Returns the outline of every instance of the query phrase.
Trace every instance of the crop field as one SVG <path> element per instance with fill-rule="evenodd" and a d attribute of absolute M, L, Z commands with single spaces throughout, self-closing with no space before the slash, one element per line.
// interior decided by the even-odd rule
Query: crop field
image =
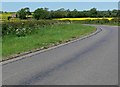
<path fill-rule="evenodd" d="M 8 17 L 12 15 L 12 13 L 4 13 L 0 14 L 0 21 L 9 21 L 8 18 Z M 20 19 L 18 18 L 11 18 L 10 21 L 20 21 Z"/>
<path fill-rule="evenodd" d="M 82 20 L 100 20 L 105 19 L 112 20 L 114 18 L 58 18 L 53 20 L 73 20 L 71 21 L 76 20 L 74 21 L 79 20 L 77 21 Z"/>
<path fill-rule="evenodd" d="M 12 15 L 13 14 L 15 13 L 1 13 L 0 16 L 0 21 L 8 21 L 8 17 Z M 20 21 L 20 19 L 18 18 L 11 18 L 10 21 Z M 30 16 L 26 16 L 32 18 L 32 15 L 28 15 Z"/>
<path fill-rule="evenodd" d="M 0 20 L 4 20 L 2 21 L 7 20 L 8 16 L 12 16 L 11 15 L 10 13 L 3 13 L 1 14 L 0 15 Z"/>

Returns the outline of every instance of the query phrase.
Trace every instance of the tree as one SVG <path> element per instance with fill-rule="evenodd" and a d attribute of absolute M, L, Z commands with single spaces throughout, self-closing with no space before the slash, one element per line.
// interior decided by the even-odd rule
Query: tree
<path fill-rule="evenodd" d="M 7 19 L 10 20 L 10 18 L 13 18 L 10 16 L 9 15 Z"/>
<path fill-rule="evenodd" d="M 67 17 L 67 11 L 63 8 L 61 8 L 53 12 L 52 10 L 53 15 L 52 13 L 51 16 L 52 14 L 54 18 L 60 18 Z"/>
<path fill-rule="evenodd" d="M 0 11 L 0 13 L 3 13 L 3 11 Z"/>
<path fill-rule="evenodd" d="M 48 9 L 44 8 L 39 8 L 35 10 L 33 16 L 34 18 L 38 20 L 41 19 L 46 19 L 50 18 L 50 12 L 49 14 Z"/>
<path fill-rule="evenodd" d="M 23 8 L 17 12 L 19 18 L 22 19 L 26 19 L 28 17 L 25 17 L 31 14 L 29 8 Z"/>
<path fill-rule="evenodd" d="M 113 18 L 114 17 L 117 17 L 119 15 L 118 10 L 114 10 L 116 9 L 112 10 L 111 14 Z"/>
<path fill-rule="evenodd" d="M 31 15 L 30 9 L 27 7 L 25 9 L 24 7 L 26 14 L 27 15 Z"/>
<path fill-rule="evenodd" d="M 87 11 L 85 10 L 81 12 L 80 16 L 83 17 L 91 17 L 91 15 L 90 11 Z"/>
<path fill-rule="evenodd" d="M 92 8 L 91 10 L 90 8 L 90 13 L 91 17 L 97 17 L 97 12 L 96 8 Z"/>
<path fill-rule="evenodd" d="M 111 17 L 111 11 L 109 10 L 107 11 L 109 16 L 107 17 Z"/>
<path fill-rule="evenodd" d="M 80 12 L 76 10 L 78 9 L 73 9 L 75 10 L 69 12 L 68 16 L 74 18 L 80 17 Z"/>

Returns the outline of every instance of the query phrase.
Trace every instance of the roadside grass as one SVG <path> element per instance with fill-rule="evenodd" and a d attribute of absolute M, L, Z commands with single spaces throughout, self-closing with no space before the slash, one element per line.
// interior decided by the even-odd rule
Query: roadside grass
<path fill-rule="evenodd" d="M 2 59 L 2 37 L 0 37 L 0 62 Z"/>
<path fill-rule="evenodd" d="M 21 53 L 35 49 L 48 46 L 52 44 L 54 44 L 58 42 L 65 42 L 65 41 L 70 39 L 73 38 L 78 38 L 91 33 L 95 31 L 96 29 L 95 27 L 91 26 L 86 26 L 75 23 L 71 23 L 73 24 L 63 24 L 55 25 L 45 26 L 47 27 L 37 29 L 36 33 L 33 33 L 33 34 L 22 37 L 18 37 L 13 35 L 7 35 L 2 38 L 2 54 L 3 60 L 10 57 L 12 55 L 18 54 Z"/>

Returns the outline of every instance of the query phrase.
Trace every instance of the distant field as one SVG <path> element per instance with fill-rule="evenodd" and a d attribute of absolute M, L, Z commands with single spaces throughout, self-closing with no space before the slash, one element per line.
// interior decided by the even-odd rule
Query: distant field
<path fill-rule="evenodd" d="M 100 20 L 105 19 L 112 20 L 114 18 L 57 18 L 53 20 L 95 20 L 102 19 Z"/>
<path fill-rule="evenodd" d="M 7 20 L 8 16 L 11 16 L 11 13 L 2 13 L 4 14 L 0 14 L 0 20 L 4 20 L 2 21 Z"/>
<path fill-rule="evenodd" d="M 8 18 L 8 17 L 12 15 L 14 13 L 4 13 L 0 14 L 0 21 L 9 21 Z M 20 19 L 18 18 L 11 18 L 10 21 L 13 21 L 11 20 L 16 21 L 20 21 Z"/>
<path fill-rule="evenodd" d="M 8 21 L 8 17 L 12 15 L 14 13 L 3 13 L 1 14 L 0 15 L 0 21 Z M 13 21 L 11 20 L 17 21 L 21 19 L 18 18 L 12 18 L 9 20 Z M 27 17 L 33 17 L 31 15 Z"/>
<path fill-rule="evenodd" d="M 114 18 L 56 18 L 52 20 L 91 20 L 104 19 L 112 20 Z M 6 21 L 9 15 L 10 17 L 12 15 L 12 13 L 2 13 L 4 14 L 0 14 L 0 20 Z M 18 20 L 18 18 L 13 18 L 15 19 L 11 19 L 14 20 Z M 27 16 L 30 17 L 32 17 L 32 15 Z"/>

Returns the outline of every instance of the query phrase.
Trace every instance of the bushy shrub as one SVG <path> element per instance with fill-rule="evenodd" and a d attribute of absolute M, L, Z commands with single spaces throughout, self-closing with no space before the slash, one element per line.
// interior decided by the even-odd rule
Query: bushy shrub
<path fill-rule="evenodd" d="M 10 34 L 20 36 L 18 37 L 23 36 L 25 36 L 29 34 L 34 33 L 36 30 L 37 29 L 41 27 L 45 27 L 45 26 L 57 24 L 65 23 L 68 21 L 63 21 L 49 20 L 38 20 L 40 21 L 34 20 L 31 20 L 27 21 L 21 21 L 9 22 L 11 21 L 7 22 L 3 22 L 2 25 L 2 34 L 3 36 L 6 35 Z"/>
<path fill-rule="evenodd" d="M 31 33 L 33 29 L 29 28 L 25 27 L 27 28 L 23 27 L 25 28 L 20 28 L 16 29 L 15 33 L 18 37 L 22 36 L 26 36 L 27 34 L 31 34 Z"/>

